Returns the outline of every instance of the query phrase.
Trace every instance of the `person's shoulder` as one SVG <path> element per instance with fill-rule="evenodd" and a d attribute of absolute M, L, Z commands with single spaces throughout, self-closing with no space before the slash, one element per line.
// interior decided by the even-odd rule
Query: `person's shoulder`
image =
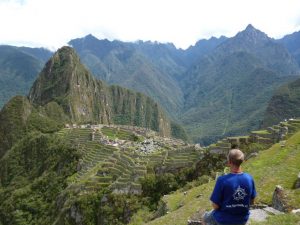
<path fill-rule="evenodd" d="M 252 175 L 248 173 L 245 173 L 244 171 L 243 175 L 248 178 L 251 179 L 253 179 Z"/>
<path fill-rule="evenodd" d="M 230 172 L 229 174 L 222 175 L 217 178 L 218 181 L 223 181 L 227 179 L 231 176 Z"/>

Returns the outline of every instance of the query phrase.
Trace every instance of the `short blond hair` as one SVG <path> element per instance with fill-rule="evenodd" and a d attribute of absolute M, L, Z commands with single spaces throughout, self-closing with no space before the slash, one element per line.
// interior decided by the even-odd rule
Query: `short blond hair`
<path fill-rule="evenodd" d="M 230 150 L 227 157 L 228 161 L 232 163 L 232 164 L 236 166 L 240 166 L 244 160 L 244 154 L 241 150 L 237 149 L 234 149 Z"/>

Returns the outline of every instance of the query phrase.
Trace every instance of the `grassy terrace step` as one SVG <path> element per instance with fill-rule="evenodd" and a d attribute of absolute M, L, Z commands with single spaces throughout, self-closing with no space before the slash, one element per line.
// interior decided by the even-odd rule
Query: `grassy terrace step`
<path fill-rule="evenodd" d="M 195 159 L 199 156 L 197 155 L 176 155 L 178 156 L 172 156 L 167 158 L 170 159 L 183 159 L 181 160 Z"/>
<path fill-rule="evenodd" d="M 121 172 L 121 174 L 130 174 L 133 172 L 129 170 L 128 167 L 125 166 L 119 162 L 118 163 L 114 165 L 114 168 Z"/>
<path fill-rule="evenodd" d="M 133 181 L 129 178 L 130 179 L 127 178 L 119 177 L 117 180 L 117 182 L 126 183 Z"/>
<path fill-rule="evenodd" d="M 146 166 L 142 165 L 135 165 L 135 170 L 146 170 Z"/>
<path fill-rule="evenodd" d="M 116 162 L 118 163 L 114 164 L 122 167 L 125 169 L 131 169 L 134 167 L 130 165 L 125 161 L 120 160 Z"/>
<path fill-rule="evenodd" d="M 119 138 L 117 139 L 127 140 L 131 140 L 132 138 L 132 133 L 122 129 L 113 128 L 109 127 L 103 127 L 101 130 L 101 131 L 103 134 L 103 135 L 107 136 L 112 139 Z"/>
<path fill-rule="evenodd" d="M 95 177 L 91 178 L 93 180 L 97 182 L 98 183 L 111 183 L 113 181 L 113 177 L 111 176 L 100 176 L 96 175 Z"/>
<path fill-rule="evenodd" d="M 141 190 L 142 186 L 142 185 L 138 183 L 132 182 L 131 185 L 133 188 L 138 189 L 140 188 Z"/>
<path fill-rule="evenodd" d="M 167 161 L 169 162 L 165 162 L 165 164 L 163 165 L 172 167 L 176 168 L 190 165 L 192 163 L 187 161 L 187 162 L 176 161 L 178 162 L 172 161 Z"/>
<path fill-rule="evenodd" d="M 107 187 L 111 185 L 111 183 L 107 183 L 103 182 L 103 183 L 86 182 L 84 186 L 84 189 L 88 191 L 98 191 L 102 189 L 103 187 Z"/>
<path fill-rule="evenodd" d="M 194 151 L 189 151 L 181 152 L 173 151 L 169 151 L 168 154 L 169 156 L 184 155 L 182 156 L 187 155 L 187 156 L 190 155 L 199 155 Z"/>
<path fill-rule="evenodd" d="M 127 166 L 125 167 L 134 167 L 135 165 L 135 163 L 129 160 L 127 160 L 129 159 L 121 156 L 119 160 L 119 162 L 120 162 L 125 165 Z"/>
<path fill-rule="evenodd" d="M 223 147 L 231 148 L 231 144 L 227 142 L 228 143 L 224 142 L 218 142 L 216 145 L 216 146 Z"/>
<path fill-rule="evenodd" d="M 174 164 L 175 168 L 177 164 L 192 164 L 195 162 L 192 160 L 168 160 L 164 162 L 164 165 L 170 165 Z"/>
<path fill-rule="evenodd" d="M 120 175 L 124 174 L 125 171 L 123 171 L 115 167 L 107 167 L 108 170 L 109 168 L 109 173 L 113 175 L 115 175 L 122 176 Z"/>

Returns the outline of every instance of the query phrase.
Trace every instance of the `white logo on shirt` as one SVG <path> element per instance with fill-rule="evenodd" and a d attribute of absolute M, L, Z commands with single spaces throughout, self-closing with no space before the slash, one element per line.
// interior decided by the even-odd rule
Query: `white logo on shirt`
<path fill-rule="evenodd" d="M 233 195 L 234 200 L 238 201 L 240 200 L 244 200 L 245 196 L 247 195 L 245 189 L 244 189 L 239 186 L 235 191 Z"/>

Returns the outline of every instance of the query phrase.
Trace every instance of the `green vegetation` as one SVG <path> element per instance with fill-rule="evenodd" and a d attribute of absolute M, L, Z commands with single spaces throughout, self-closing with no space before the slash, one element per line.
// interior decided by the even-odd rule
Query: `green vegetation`
<path fill-rule="evenodd" d="M 280 147 L 279 143 L 274 145 L 271 148 L 260 152 L 258 156 L 247 161 L 244 166 L 244 171 L 245 171 L 253 175 L 258 193 L 257 203 L 271 204 L 273 192 L 277 184 L 283 186 L 287 193 L 288 203 L 291 208 L 300 208 L 300 192 L 293 187 L 299 173 L 298 166 L 300 158 L 300 133 L 299 131 L 286 141 L 285 147 Z M 196 211 L 200 209 L 203 211 L 211 208 L 209 200 L 210 195 L 214 186 L 215 182 L 209 182 L 209 183 L 195 187 L 187 191 L 186 196 L 181 189 L 172 194 L 166 195 L 163 199 L 166 205 L 166 208 L 169 213 L 148 223 L 150 225 L 166 225 L 170 224 L 185 225 L 187 221 Z M 252 224 L 279 224 L 286 225 L 300 223 L 300 216 L 289 214 L 284 215 L 272 216 L 265 222 L 257 223 Z"/>
<path fill-rule="evenodd" d="M 178 138 L 184 140 L 184 141 L 188 141 L 188 137 L 185 130 L 184 131 L 183 127 L 173 122 L 171 124 L 171 131 L 172 137 Z"/>
<path fill-rule="evenodd" d="M 266 130 L 260 130 L 256 131 L 252 131 L 251 133 L 256 134 L 271 134 Z"/>
<path fill-rule="evenodd" d="M 77 150 L 67 146 L 55 135 L 51 134 L 33 133 L 29 133 L 10 150 L 5 155 L 0 162 L 0 176 L 1 180 L 0 193 L 0 223 L 5 224 L 27 224 L 50 224 L 54 219 L 56 215 L 57 209 L 56 201 L 59 194 L 67 187 L 66 178 L 75 173 L 79 156 Z"/>
<path fill-rule="evenodd" d="M 55 53 L 46 65 L 30 90 L 29 97 L 30 102 L 37 106 L 44 107 L 38 111 L 41 111 L 49 117 L 63 123 L 74 123 L 85 124 L 90 123 L 115 124 L 130 125 L 149 128 L 166 136 L 171 136 L 171 122 L 167 117 L 161 107 L 151 99 L 143 94 L 134 92 L 118 86 L 108 86 L 100 80 L 96 80 L 90 73 L 81 63 L 79 58 L 73 49 L 69 47 L 63 47 Z M 179 139 L 182 134 L 185 139 L 183 130 L 177 124 L 175 133 Z"/>
<path fill-rule="evenodd" d="M 156 118 L 161 116 L 161 108 L 147 101 L 143 94 L 150 96 L 161 105 L 175 121 L 184 125 L 190 140 L 204 145 L 208 145 L 226 136 L 242 135 L 256 129 L 261 125 L 268 126 L 286 118 L 298 116 L 297 101 L 297 82 L 287 83 L 294 80 L 299 72 L 299 66 L 288 50 L 295 56 L 299 62 L 297 42 L 298 34 L 294 34 L 281 40 L 287 49 L 250 25 L 231 39 L 223 37 L 200 41 L 186 50 L 178 49 L 170 43 L 165 44 L 139 41 L 135 43 L 128 43 L 117 41 L 99 40 L 91 35 L 68 42 L 77 51 L 86 67 L 97 77 L 115 86 L 109 87 L 102 82 L 96 82 L 88 76 L 78 77 L 78 73 L 88 74 L 87 70 L 79 65 L 79 58 L 66 49 L 47 66 L 47 71 L 52 71 L 54 80 L 43 80 L 46 84 L 40 86 L 43 93 L 44 103 L 53 98 L 74 121 L 95 123 L 100 120 L 104 123 L 127 124 L 148 127 L 154 130 L 167 130 L 177 137 L 187 140 L 184 132 L 175 125 L 170 123 L 163 118 L 164 124 Z M 12 92 L 19 90 L 18 94 L 23 94 L 29 87 L 37 73 L 36 71 L 47 58 L 47 51 L 40 49 L 34 49 L 0 46 L 0 87 L 4 90 L 0 95 L 0 108 L 1 106 L 1 94 L 7 99 Z M 82 96 L 82 89 L 89 90 L 92 86 L 101 91 L 110 92 L 109 96 L 98 94 L 92 91 Z M 144 93 L 139 95 L 115 85 L 120 85 Z M 74 76 L 72 85 L 61 75 Z M 75 98 L 65 95 L 69 90 Z M 275 90 L 283 84 L 285 85 L 273 95 Z M 264 119 L 265 111 L 269 103 L 267 114 Z M 68 65 L 70 61 L 74 63 L 75 67 Z M 38 102 L 37 96 L 31 96 Z M 86 112 L 90 107 L 94 110 Z"/>
<path fill-rule="evenodd" d="M 101 130 L 101 131 L 103 134 L 103 135 L 107 136 L 111 139 L 115 140 L 117 137 L 117 139 L 126 140 L 136 141 L 140 140 L 140 138 L 132 133 L 127 131 L 120 128 L 116 128 L 104 127 Z"/>
<path fill-rule="evenodd" d="M 1 45 L 0 48 L 0 109 L 11 98 L 16 95 L 25 95 L 28 91 L 34 80 L 42 68 L 43 65 L 50 56 L 51 52 L 44 49 L 39 49 L 23 48 L 11 46 L 5 46 Z"/>
<path fill-rule="evenodd" d="M 208 199 L 214 185 L 214 177 L 224 172 L 225 159 L 223 154 L 211 154 L 210 150 L 228 151 L 232 144 L 223 140 L 212 145 L 205 151 L 178 140 L 155 136 L 154 130 L 164 136 L 173 136 L 187 141 L 188 137 L 180 125 L 169 120 L 161 107 L 149 97 L 115 85 L 110 86 L 92 77 L 82 64 L 73 49 L 64 46 L 49 61 L 34 84 L 27 98 L 18 96 L 6 104 L 0 114 L 0 224 L 43 224 L 63 225 L 68 224 L 164 224 L 184 224 L 198 209 L 206 210 L 211 208 Z M 147 46 L 128 46 L 120 42 L 106 42 L 107 46 L 100 52 L 95 48 L 80 51 L 84 60 L 110 82 L 123 84 L 141 91 L 160 101 L 171 115 L 186 126 L 194 141 L 202 139 L 204 144 L 227 135 L 248 133 L 260 124 L 263 113 L 274 89 L 291 78 L 283 76 L 298 70 L 286 52 L 260 32 L 249 26 L 247 30 L 220 45 L 214 53 L 197 60 L 197 65 L 191 68 L 185 76 L 176 81 L 186 69 L 184 64 L 179 65 L 174 54 L 162 45 L 157 59 Z M 289 208 L 300 208 L 300 196 L 294 185 L 299 171 L 300 151 L 300 132 L 292 136 L 292 132 L 299 130 L 300 120 L 285 123 L 289 130 L 288 139 L 284 145 L 277 144 L 264 151 L 265 146 L 273 144 L 272 132 L 280 127 L 252 132 L 258 142 L 248 143 L 249 137 L 234 137 L 246 153 L 259 152 L 258 156 L 247 161 L 244 168 L 254 176 L 259 194 L 258 202 L 270 204 L 275 185 L 279 184 L 286 189 Z M 299 216 L 287 214 L 270 217 L 264 224 L 288 224 L 300 222 Z M 87 128 L 61 129 L 66 124 L 110 124 L 131 125 L 126 128 L 108 126 L 93 129 Z M 292 103 L 299 93 L 289 92 Z M 260 43 L 259 51 L 253 50 L 254 43 Z M 292 85 L 297 89 L 297 82 L 288 86 L 288 91 L 292 90 Z M 0 74 L 4 62 L 0 56 Z M 35 52 L 25 51 L 33 56 Z M 285 97 L 287 90 L 282 90 Z"/>
<path fill-rule="evenodd" d="M 177 111 L 181 108 L 183 101 L 183 95 L 178 83 L 173 77 L 178 75 L 185 70 L 184 66 L 178 64 L 177 49 L 173 46 L 167 46 L 163 45 L 157 46 L 150 43 L 143 46 L 137 44 L 118 41 L 99 40 L 90 34 L 83 38 L 71 40 L 69 43 L 78 53 L 82 61 L 97 78 L 105 81 L 110 84 L 117 84 L 143 93 L 163 105 L 167 112 L 171 115 L 175 115 Z"/>
<path fill-rule="evenodd" d="M 278 88 L 277 90 L 272 97 L 269 103 L 264 116 L 263 125 L 266 127 L 284 120 L 284 119 L 288 119 L 292 118 L 299 117 L 300 113 L 298 106 L 300 102 L 300 80 L 298 79 L 293 81 Z"/>

